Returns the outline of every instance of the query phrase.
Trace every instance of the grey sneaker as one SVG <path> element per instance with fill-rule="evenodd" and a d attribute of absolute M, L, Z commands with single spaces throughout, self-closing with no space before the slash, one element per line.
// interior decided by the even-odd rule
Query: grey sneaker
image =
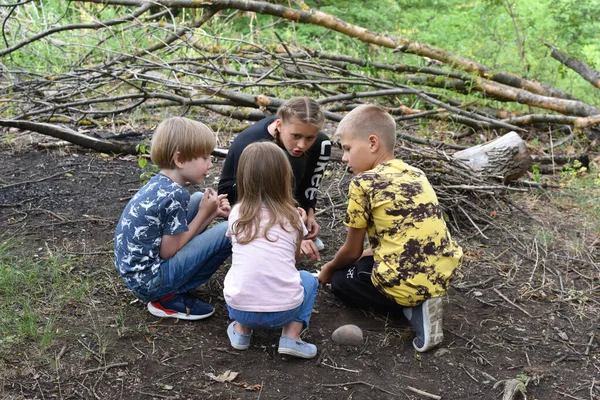
<path fill-rule="evenodd" d="M 229 324 L 227 329 L 227 333 L 231 344 L 234 349 L 239 350 L 246 350 L 250 346 L 250 342 L 252 337 L 252 333 L 248 334 L 242 334 L 235 331 L 234 327 L 235 321 L 234 321 Z"/>
<path fill-rule="evenodd" d="M 280 337 L 278 353 L 282 354 L 291 355 L 297 357 L 308 359 L 314 358 L 317 353 L 317 348 L 314 344 L 307 343 L 301 340 L 297 341 L 284 335 Z"/>
<path fill-rule="evenodd" d="M 443 316 L 443 307 L 441 298 L 433 298 L 425 301 L 419 306 L 404 308 L 403 313 L 410 322 L 415 331 L 416 336 L 413 340 L 413 347 L 419 352 L 424 352 L 440 344 L 443 340 L 443 332 L 442 328 Z"/>

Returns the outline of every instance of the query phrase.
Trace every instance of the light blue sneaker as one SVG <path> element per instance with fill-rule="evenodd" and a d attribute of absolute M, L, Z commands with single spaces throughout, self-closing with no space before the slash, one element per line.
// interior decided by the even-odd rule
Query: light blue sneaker
<path fill-rule="evenodd" d="M 252 337 L 252 332 L 249 334 L 242 334 L 235 331 L 234 327 L 235 321 L 234 321 L 229 324 L 227 329 L 227 333 L 231 344 L 234 349 L 239 350 L 246 350 L 250 346 L 250 342 Z"/>
<path fill-rule="evenodd" d="M 279 344 L 278 353 L 282 354 L 291 355 L 297 357 L 308 359 L 314 358 L 317 353 L 317 348 L 314 344 L 307 343 L 301 340 L 298 341 L 283 335 L 280 338 Z"/>

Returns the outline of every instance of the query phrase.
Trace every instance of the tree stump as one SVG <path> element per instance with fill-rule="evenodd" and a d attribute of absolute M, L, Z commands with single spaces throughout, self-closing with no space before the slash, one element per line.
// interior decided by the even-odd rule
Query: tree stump
<path fill-rule="evenodd" d="M 513 181 L 532 169 L 532 160 L 525 143 L 516 132 L 512 131 L 490 142 L 476 146 L 454 153 L 453 157 L 463 161 L 475 171 L 485 176 L 500 178 L 503 182 Z"/>

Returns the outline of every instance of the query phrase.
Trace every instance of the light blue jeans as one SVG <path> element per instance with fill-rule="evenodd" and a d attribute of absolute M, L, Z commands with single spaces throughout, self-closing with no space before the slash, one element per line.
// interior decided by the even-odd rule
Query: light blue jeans
<path fill-rule="evenodd" d="M 150 280 L 147 287 L 136 290 L 135 294 L 143 301 L 155 301 L 167 295 L 187 292 L 205 283 L 231 254 L 231 240 L 226 236 L 227 222 L 222 222 L 196 235 L 170 259 L 161 263 L 159 272 L 154 278 Z M 191 221 L 198 212 L 203 193 L 197 192 L 192 195 L 188 205 L 187 220 Z"/>
<path fill-rule="evenodd" d="M 318 279 L 306 271 L 299 271 L 301 279 L 301 284 L 304 289 L 304 299 L 301 305 L 291 310 L 279 312 L 252 312 L 237 310 L 227 305 L 230 319 L 234 320 L 251 329 L 271 329 L 280 328 L 294 321 L 302 322 L 305 330 L 308 327 L 309 321 L 316 298 L 318 287 Z"/>

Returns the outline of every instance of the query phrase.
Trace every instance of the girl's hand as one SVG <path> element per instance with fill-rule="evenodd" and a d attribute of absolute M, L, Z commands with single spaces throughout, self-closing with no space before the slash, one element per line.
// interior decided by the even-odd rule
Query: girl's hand
<path fill-rule="evenodd" d="M 216 193 L 212 188 L 207 188 L 204 193 L 199 208 L 199 212 L 201 211 L 205 213 L 210 216 L 213 216 L 217 212 L 219 204 L 219 198 Z"/>
<path fill-rule="evenodd" d="M 227 218 L 228 217 L 231 210 L 231 207 L 227 197 L 227 194 L 221 194 L 223 195 L 218 195 L 219 204 L 218 205 L 217 212 L 216 216 L 219 217 Z"/>
<path fill-rule="evenodd" d="M 310 240 L 302 240 L 301 247 L 301 254 L 306 257 L 312 262 L 320 261 L 320 255 L 318 250 L 314 243 Z"/>
<path fill-rule="evenodd" d="M 301 218 L 303 223 L 306 225 L 307 221 L 307 214 L 305 210 L 301 207 L 297 207 L 297 210 Z"/>

